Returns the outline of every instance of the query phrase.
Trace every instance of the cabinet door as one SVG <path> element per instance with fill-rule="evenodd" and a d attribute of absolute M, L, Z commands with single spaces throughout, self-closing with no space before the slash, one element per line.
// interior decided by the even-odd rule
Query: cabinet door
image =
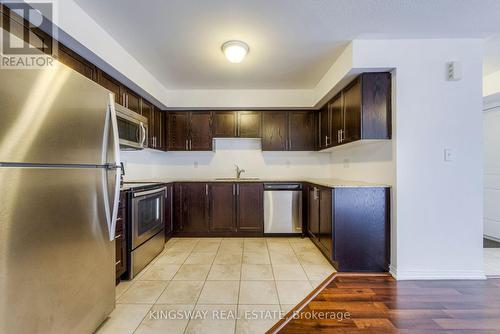
<path fill-rule="evenodd" d="M 183 228 L 184 222 L 187 218 L 187 211 L 185 207 L 187 205 L 186 200 L 186 188 L 181 184 L 177 183 L 173 185 L 173 212 L 172 214 L 173 220 L 172 224 L 174 232 L 182 232 Z"/>
<path fill-rule="evenodd" d="M 245 138 L 261 138 L 261 112 L 257 111 L 238 111 L 238 137 Z"/>
<path fill-rule="evenodd" d="M 102 86 L 107 89 L 114 94 L 115 100 L 115 102 L 121 105 L 124 105 L 122 90 L 120 83 L 104 72 L 99 70 L 98 73 L 98 83 Z"/>
<path fill-rule="evenodd" d="M 140 104 L 140 100 L 141 100 L 140 96 L 130 90 L 125 88 L 125 92 L 124 97 L 126 100 L 126 107 L 131 110 L 137 113 L 141 113 Z"/>
<path fill-rule="evenodd" d="M 263 184 L 259 183 L 237 183 L 236 188 L 237 214 L 237 227 L 238 231 L 246 231 L 263 232 Z"/>
<path fill-rule="evenodd" d="M 320 188 L 319 193 L 319 213 L 320 211 L 319 220 L 319 239 L 321 244 L 327 251 L 328 255 L 331 260 L 332 257 L 332 240 L 333 242 L 332 233 L 332 228 L 333 224 L 332 219 L 332 190 L 327 188 Z"/>
<path fill-rule="evenodd" d="M 167 241 L 170 237 L 173 231 L 173 217 L 174 213 L 173 212 L 174 208 L 173 195 L 173 185 L 171 184 L 167 184 L 166 186 L 165 207 L 165 236 Z"/>
<path fill-rule="evenodd" d="M 183 184 L 184 200 L 183 207 L 184 215 L 186 218 L 182 223 L 182 232 L 195 233 L 205 233 L 209 231 L 208 220 L 208 184 L 202 183 L 187 183 Z"/>
<path fill-rule="evenodd" d="M 213 137 L 217 137 L 221 138 L 228 137 L 237 137 L 237 113 L 233 111 L 218 111 L 213 113 Z"/>
<path fill-rule="evenodd" d="M 189 146 L 190 150 L 195 151 L 212 151 L 212 112 L 191 112 L 190 127 L 190 141 Z"/>
<path fill-rule="evenodd" d="M 153 129 L 155 138 L 154 142 L 155 146 L 155 149 L 161 150 L 163 146 L 163 135 L 164 129 L 163 131 L 162 114 L 163 114 L 159 108 L 153 107 L 153 112 L 154 124 Z"/>
<path fill-rule="evenodd" d="M 317 187 L 313 187 L 309 187 L 308 206 L 308 230 L 311 236 L 319 240 L 319 191 Z"/>
<path fill-rule="evenodd" d="M 330 109 L 330 104 L 328 103 L 319 111 L 319 149 L 324 149 L 330 146 L 331 142 L 331 132 Z"/>
<path fill-rule="evenodd" d="M 262 138 L 262 151 L 286 151 L 288 147 L 287 130 L 287 113 L 284 111 L 264 111 L 262 115 L 263 119 Z"/>
<path fill-rule="evenodd" d="M 344 132 L 342 143 L 347 143 L 361 139 L 361 85 L 359 77 L 350 85 L 343 91 L 344 101 L 344 125 L 345 123 Z"/>
<path fill-rule="evenodd" d="M 338 94 L 330 103 L 331 120 L 332 138 L 332 145 L 335 146 L 341 144 L 341 130 L 344 130 L 344 121 L 343 98 L 343 94 Z"/>
<path fill-rule="evenodd" d="M 168 151 L 185 151 L 189 149 L 188 136 L 189 130 L 188 126 L 189 122 L 189 112 L 168 112 Z"/>
<path fill-rule="evenodd" d="M 69 67 L 83 75 L 92 80 L 96 80 L 96 67 L 92 64 L 71 50 L 65 47 L 61 44 L 59 44 L 58 56 L 58 60 Z"/>
<path fill-rule="evenodd" d="M 155 136 L 155 131 L 154 127 L 155 125 L 155 121 L 153 113 L 153 105 L 148 102 L 144 100 L 142 100 L 142 105 L 141 110 L 142 115 L 147 118 L 148 122 L 148 147 L 152 148 L 156 148 L 154 144 L 155 140 L 154 138 Z"/>
<path fill-rule="evenodd" d="M 213 183 L 209 185 L 209 215 L 210 219 L 209 224 L 210 232 L 216 232 L 220 231 L 227 232 L 236 232 L 235 205 L 236 185 L 232 183 Z"/>
<path fill-rule="evenodd" d="M 290 111 L 288 115 L 288 123 L 289 127 L 288 131 L 289 135 L 289 150 L 294 151 L 314 151 L 316 147 L 315 143 L 316 139 L 316 111 Z"/>

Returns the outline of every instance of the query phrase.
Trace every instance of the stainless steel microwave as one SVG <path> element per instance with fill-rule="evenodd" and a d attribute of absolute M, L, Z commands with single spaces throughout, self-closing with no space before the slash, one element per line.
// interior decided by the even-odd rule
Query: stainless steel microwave
<path fill-rule="evenodd" d="M 117 120 L 120 148 L 124 150 L 140 150 L 146 148 L 148 144 L 148 122 L 147 118 L 120 105 L 115 104 L 115 107 Z"/>

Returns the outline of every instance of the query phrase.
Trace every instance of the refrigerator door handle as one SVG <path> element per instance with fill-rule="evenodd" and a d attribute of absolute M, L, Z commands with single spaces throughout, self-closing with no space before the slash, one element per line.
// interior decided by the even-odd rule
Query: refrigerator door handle
<path fill-rule="evenodd" d="M 103 171 L 104 208 L 109 234 L 109 240 L 111 241 L 115 239 L 116 227 L 116 220 L 117 218 L 120 193 L 120 174 L 118 170 L 120 167 L 120 157 L 118 132 L 116 116 L 113 103 L 110 103 L 105 120 L 105 131 L 103 147 L 103 155 L 106 167 Z M 110 199 L 110 192 L 108 188 L 109 182 L 109 177 L 108 173 L 114 170 L 114 182 L 113 197 Z M 111 125 L 112 155 L 114 161 L 108 161 L 109 139 L 109 131 Z"/>

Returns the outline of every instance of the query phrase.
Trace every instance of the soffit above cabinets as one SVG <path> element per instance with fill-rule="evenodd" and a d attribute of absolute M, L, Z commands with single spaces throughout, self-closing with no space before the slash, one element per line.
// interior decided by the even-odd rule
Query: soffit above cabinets
<path fill-rule="evenodd" d="M 437 0 L 433 1 L 369 0 L 352 1 L 348 0 L 315 1 L 305 0 L 273 0 L 236 1 L 216 0 L 205 1 L 187 0 L 138 2 L 131 0 L 74 0 L 85 11 L 169 90 L 220 89 L 313 89 L 352 39 L 416 38 L 434 38 L 487 37 L 498 31 L 497 14 L 500 10 L 500 2 L 495 0 L 482 0 L 480 6 L 474 0 Z M 250 46 L 250 53 L 241 64 L 230 64 L 219 49 L 223 42 L 233 39 L 243 40 Z"/>

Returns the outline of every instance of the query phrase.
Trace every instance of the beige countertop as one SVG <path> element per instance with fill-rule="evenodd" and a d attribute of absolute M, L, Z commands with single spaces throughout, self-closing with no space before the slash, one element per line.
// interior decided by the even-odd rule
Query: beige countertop
<path fill-rule="evenodd" d="M 357 181 L 344 180 L 332 178 L 297 178 L 281 179 L 265 178 L 253 179 L 249 178 L 235 179 L 207 178 L 186 178 L 180 177 L 178 178 L 155 178 L 131 180 L 127 180 L 124 182 L 157 182 L 162 183 L 185 182 L 236 182 L 257 182 L 261 183 L 270 182 L 305 182 L 321 186 L 334 188 L 345 187 L 390 187 L 390 185 Z"/>

